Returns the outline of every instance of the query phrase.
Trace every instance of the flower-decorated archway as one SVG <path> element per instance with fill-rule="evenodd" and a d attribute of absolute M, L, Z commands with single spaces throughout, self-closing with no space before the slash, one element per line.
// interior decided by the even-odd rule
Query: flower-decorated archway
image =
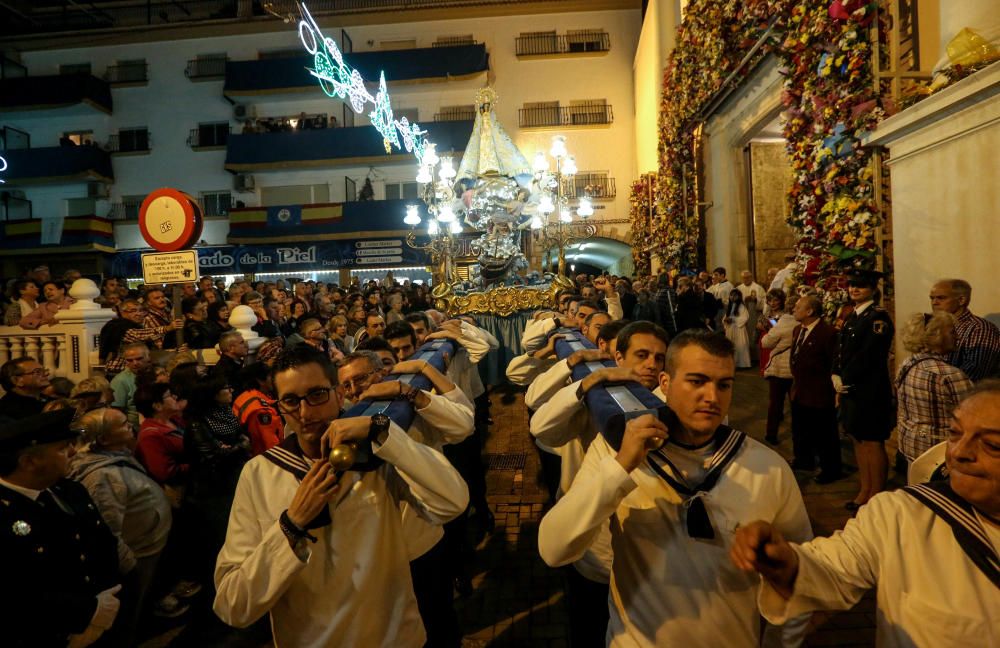
<path fill-rule="evenodd" d="M 665 71 L 659 122 L 659 167 L 652 196 L 653 214 L 649 228 L 643 228 L 642 217 L 647 179 L 641 179 L 632 188 L 634 250 L 649 250 L 661 260 L 686 269 L 696 266 L 701 224 L 697 205 L 696 133 L 701 126 L 700 115 L 716 98 L 728 76 L 752 71 L 753 60 L 770 52 L 779 57 L 785 77 L 783 127 L 794 178 L 788 197 L 790 212 L 788 222 L 797 232 L 800 267 L 807 282 L 821 284 L 847 266 L 875 267 L 878 249 L 877 232 L 883 222 L 874 198 L 872 151 L 860 147 L 861 138 L 885 116 L 874 80 L 870 33 L 879 13 L 880 2 L 859 0 L 692 0 L 688 5 Z M 753 48 L 764 35 L 763 47 Z"/>

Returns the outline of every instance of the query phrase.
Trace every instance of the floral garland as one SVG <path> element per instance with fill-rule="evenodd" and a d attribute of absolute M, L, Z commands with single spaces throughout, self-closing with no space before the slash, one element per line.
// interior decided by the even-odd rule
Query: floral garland
<path fill-rule="evenodd" d="M 650 229 L 650 217 L 652 205 L 653 174 L 645 174 L 632 184 L 629 198 L 630 206 L 631 248 L 635 271 L 639 275 L 648 275 L 651 270 L 651 260 L 648 251 L 652 243 Z"/>
<path fill-rule="evenodd" d="M 689 208 L 696 202 L 693 153 L 695 118 L 764 31 L 773 16 L 781 16 L 775 27 L 783 35 L 760 50 L 778 55 L 786 78 L 784 93 L 784 133 L 795 179 L 788 196 L 790 208 L 789 224 L 799 232 L 800 266 L 807 281 L 825 283 L 827 278 L 842 271 L 843 266 L 873 267 L 878 249 L 876 234 L 882 222 L 875 204 L 870 161 L 872 153 L 860 145 L 861 138 L 885 116 L 872 81 L 872 49 L 867 33 L 879 6 L 878 0 L 691 0 L 678 31 L 677 44 L 666 65 L 660 115 L 659 173 L 651 245 L 659 258 L 689 269 L 696 266 L 699 224 L 696 210 Z"/>

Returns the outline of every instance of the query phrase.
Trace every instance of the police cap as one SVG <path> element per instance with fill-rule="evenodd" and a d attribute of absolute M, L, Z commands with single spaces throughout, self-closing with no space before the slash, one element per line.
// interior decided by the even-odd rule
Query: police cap
<path fill-rule="evenodd" d="M 75 409 L 64 409 L 40 414 L 0 424 L 0 453 L 12 453 L 27 447 L 51 443 L 76 438 L 81 431 L 72 425 Z"/>

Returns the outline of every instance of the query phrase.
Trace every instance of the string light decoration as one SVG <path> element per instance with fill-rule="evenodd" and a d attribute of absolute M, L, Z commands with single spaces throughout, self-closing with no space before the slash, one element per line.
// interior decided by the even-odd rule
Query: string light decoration
<path fill-rule="evenodd" d="M 0 172 L 6 171 L 8 167 L 7 161 L 2 157 L 0 157 Z M 0 184 L 4 184 L 5 182 L 1 176 L 0 179 Z"/>
<path fill-rule="evenodd" d="M 398 120 L 394 118 L 384 73 L 380 71 L 379 90 L 374 96 L 366 89 L 366 82 L 358 70 L 347 65 L 340 50 L 333 39 L 325 36 L 305 5 L 297 3 L 302 18 L 297 26 L 300 40 L 308 53 L 314 57 L 314 68 L 308 68 L 309 73 L 317 79 L 320 87 L 327 96 L 347 101 L 355 113 L 362 114 L 370 103 L 374 106 L 368 115 L 372 125 L 382 136 L 386 154 L 391 153 L 393 147 L 413 153 L 422 165 L 428 143 L 424 136 L 426 132 L 415 123 L 411 124 L 405 116 Z"/>

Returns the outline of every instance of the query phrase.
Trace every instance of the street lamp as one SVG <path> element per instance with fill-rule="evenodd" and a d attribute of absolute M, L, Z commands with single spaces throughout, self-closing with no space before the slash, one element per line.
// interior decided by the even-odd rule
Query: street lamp
<path fill-rule="evenodd" d="M 436 267 L 433 276 L 434 284 L 456 283 L 458 279 L 453 260 L 458 248 L 456 235 L 460 234 L 463 229 L 456 210 L 461 210 L 461 203 L 457 201 L 453 185 L 456 173 L 452 156 L 438 156 L 434 144 L 428 143 L 416 177 L 420 198 L 428 207 L 427 231 L 430 241 L 424 245 L 416 242 L 417 234 L 415 229 L 407 234 L 406 243 L 411 248 L 428 252 L 431 258 L 431 264 Z M 417 205 L 407 205 L 404 223 L 414 228 L 422 223 Z"/>
<path fill-rule="evenodd" d="M 574 222 L 573 210 L 570 204 L 571 197 L 564 194 L 564 180 L 572 181 L 577 172 L 575 158 L 568 153 L 564 136 L 558 135 L 553 137 L 549 155 L 554 159 L 555 169 L 551 172 L 549 159 L 543 151 L 536 152 L 533 162 L 535 190 L 537 196 L 536 215 L 532 218 L 530 226 L 534 233 L 536 240 L 541 239 L 547 254 L 549 249 L 556 248 L 558 252 L 558 274 L 566 275 L 565 249 L 575 242 L 592 237 L 597 228 L 586 220 L 593 215 L 593 208 L 589 195 L 577 199 L 576 214 L 583 222 Z"/>

